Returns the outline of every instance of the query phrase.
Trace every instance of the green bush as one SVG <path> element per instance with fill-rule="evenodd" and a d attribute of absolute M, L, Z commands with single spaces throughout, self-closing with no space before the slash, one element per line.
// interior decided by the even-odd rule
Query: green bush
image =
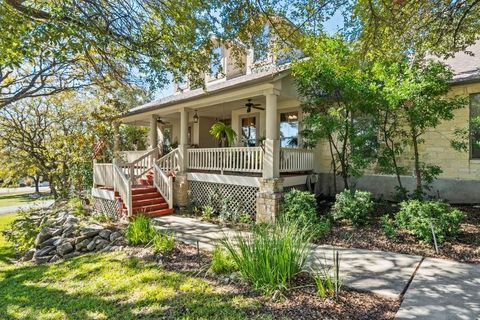
<path fill-rule="evenodd" d="M 373 208 L 374 204 L 372 200 L 371 193 L 364 191 L 346 190 L 336 195 L 336 200 L 333 206 L 333 214 L 336 219 L 346 219 L 350 220 L 353 224 L 358 226 L 366 224 L 368 216 L 371 212 Z"/>
<path fill-rule="evenodd" d="M 211 220 L 213 217 L 215 213 L 214 207 L 206 205 L 208 206 L 204 206 L 202 212 L 202 216 L 204 219 Z"/>
<path fill-rule="evenodd" d="M 151 220 L 147 217 L 143 215 L 139 215 L 134 218 L 128 225 L 126 232 L 126 238 L 129 244 L 135 245 L 146 244 L 150 242 L 154 237 L 156 235 L 156 231 L 152 224 L 151 225 Z"/>
<path fill-rule="evenodd" d="M 216 274 L 228 274 L 238 270 L 238 268 L 235 262 L 229 252 L 225 250 L 222 246 L 216 245 L 213 252 L 212 260 L 210 266 L 210 271 Z"/>
<path fill-rule="evenodd" d="M 172 253 L 174 249 L 175 245 L 175 238 L 173 234 L 156 232 L 156 233 L 153 237 L 153 242 L 154 250 L 156 253 L 160 253 L 164 255 L 168 255 Z"/>
<path fill-rule="evenodd" d="M 47 225 L 43 224 L 46 219 L 32 219 L 31 216 L 42 215 L 42 211 L 38 209 L 21 209 L 17 211 L 18 217 L 11 224 L 7 230 L 3 232 L 8 241 L 13 244 L 16 250 L 21 251 L 25 251 L 33 247 L 36 238 L 41 229 Z"/>
<path fill-rule="evenodd" d="M 68 204 L 72 207 L 73 211 L 74 214 L 79 217 L 85 216 L 87 213 L 83 205 L 82 200 L 80 197 L 76 196 L 69 199 Z"/>
<path fill-rule="evenodd" d="M 288 289 L 294 276 L 303 270 L 305 263 L 310 251 L 309 247 L 310 233 L 304 228 L 299 227 L 297 224 L 283 220 L 273 225 L 266 225 L 254 227 L 250 235 L 244 235 L 240 234 L 230 239 L 226 239 L 221 242 L 230 254 L 238 267 L 243 278 L 253 286 L 253 288 L 267 294 L 272 293 L 277 290 L 281 290 Z"/>
<path fill-rule="evenodd" d="M 288 221 L 293 221 L 297 223 L 302 227 L 309 226 L 313 224 L 317 221 L 317 205 L 315 195 L 309 192 L 301 191 L 297 189 L 292 189 L 284 195 L 281 207 L 281 214 L 282 218 Z"/>
<path fill-rule="evenodd" d="M 465 216 L 463 212 L 457 209 L 452 208 L 449 204 L 436 201 L 431 201 L 409 200 L 401 203 L 401 207 L 396 216 L 396 221 L 399 227 L 405 229 L 422 241 L 430 243 L 434 240 L 431 230 L 431 224 L 433 224 L 436 236 L 437 242 L 441 243 L 456 236 L 459 232 L 461 223 Z"/>
<path fill-rule="evenodd" d="M 382 228 L 385 234 L 388 238 L 393 239 L 397 237 L 397 228 L 393 219 L 390 218 L 388 214 L 381 216 L 380 220 Z"/>

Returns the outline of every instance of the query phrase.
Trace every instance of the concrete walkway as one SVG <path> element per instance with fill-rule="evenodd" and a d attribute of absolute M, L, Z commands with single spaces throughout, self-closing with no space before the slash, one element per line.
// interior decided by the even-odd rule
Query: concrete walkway
<path fill-rule="evenodd" d="M 429 319 L 444 320 L 456 319 L 475 320 L 480 319 L 480 265 L 466 264 L 447 260 L 439 259 L 426 258 L 422 263 L 406 293 L 400 309 L 396 315 L 396 319 L 420 319 L 425 320 Z"/>
<path fill-rule="evenodd" d="M 365 290 L 389 297 L 398 298 L 404 296 L 401 306 L 396 316 L 398 320 L 411 319 L 423 320 L 438 319 L 444 320 L 457 319 L 480 320 L 480 265 L 465 264 L 446 260 L 426 258 L 422 262 L 422 257 L 387 252 L 356 249 L 334 248 L 340 252 L 340 272 L 344 285 L 354 289 Z M 173 231 L 179 240 L 196 245 L 197 240 L 201 249 L 212 250 L 216 241 L 224 237 L 236 234 L 234 230 L 191 218 L 172 215 L 155 219 L 159 228 Z M 333 247 L 325 246 L 312 246 L 312 254 L 309 263 L 313 269 L 319 263 L 331 263 Z M 408 285 L 413 276 L 412 282 Z"/>
<path fill-rule="evenodd" d="M 386 252 L 355 249 L 334 248 L 340 252 L 340 275 L 344 285 L 356 289 L 369 291 L 389 297 L 399 298 L 407 285 L 418 264 L 421 260 L 421 257 Z M 195 245 L 198 240 L 200 248 L 207 250 L 212 250 L 217 240 L 237 233 L 229 228 L 223 228 L 217 225 L 195 219 L 171 215 L 155 219 L 159 227 L 174 232 L 177 239 Z M 333 255 L 333 247 L 323 246 L 312 246 L 312 255 L 309 262 L 309 267 L 315 268 L 319 264 L 331 264 Z"/>
<path fill-rule="evenodd" d="M 0 207 L 0 215 L 5 214 L 7 214 L 15 212 L 21 209 L 40 208 L 48 207 L 49 206 L 54 203 L 54 200 L 46 200 L 42 201 L 38 201 L 25 204 L 22 204 L 4 207 Z"/>

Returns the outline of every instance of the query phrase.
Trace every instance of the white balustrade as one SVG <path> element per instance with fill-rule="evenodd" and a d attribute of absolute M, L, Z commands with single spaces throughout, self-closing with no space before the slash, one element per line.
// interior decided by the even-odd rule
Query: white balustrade
<path fill-rule="evenodd" d="M 169 208 L 173 208 L 173 177 L 167 173 L 165 173 L 156 163 L 153 165 L 154 175 L 154 185 L 167 202 Z"/>
<path fill-rule="evenodd" d="M 175 172 L 179 170 L 179 159 L 180 155 L 178 149 L 175 149 L 170 152 L 159 159 L 157 162 L 158 167 L 164 172 Z"/>
<path fill-rule="evenodd" d="M 309 171 L 313 170 L 314 166 L 314 154 L 313 150 L 302 149 L 292 148 L 281 148 L 280 155 L 280 172 L 292 172 Z"/>
<path fill-rule="evenodd" d="M 119 194 L 127 209 L 128 216 L 130 217 L 132 214 L 132 192 L 131 190 L 132 184 L 130 179 L 126 177 L 122 169 L 117 164 L 113 164 L 113 170 L 114 190 L 119 193 Z"/>
<path fill-rule="evenodd" d="M 93 182 L 94 186 L 113 187 L 113 164 L 109 163 L 94 163 L 93 166 Z"/>
<path fill-rule="evenodd" d="M 224 171 L 235 172 L 254 172 L 252 173 L 262 172 L 263 166 L 263 151 L 261 147 L 232 147 L 228 148 L 211 148 L 189 149 L 188 152 L 188 169 L 220 171 L 223 173 Z"/>

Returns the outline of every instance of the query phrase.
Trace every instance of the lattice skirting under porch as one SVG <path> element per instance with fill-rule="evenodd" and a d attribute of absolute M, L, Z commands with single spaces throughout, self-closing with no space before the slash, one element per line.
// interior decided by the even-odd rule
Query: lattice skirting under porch
<path fill-rule="evenodd" d="M 95 214 L 99 214 L 106 215 L 112 219 L 115 220 L 119 219 L 118 218 L 118 210 L 117 206 L 118 204 L 116 200 L 103 199 L 103 198 L 96 197 L 92 197 L 93 209 Z"/>
<path fill-rule="evenodd" d="M 256 207 L 256 199 L 259 187 L 238 185 L 216 183 L 200 181 L 189 181 L 189 191 L 191 202 L 192 200 L 196 206 L 204 206 L 208 205 L 217 210 L 221 210 L 223 204 L 227 201 L 240 212 L 247 213 L 255 217 Z"/>

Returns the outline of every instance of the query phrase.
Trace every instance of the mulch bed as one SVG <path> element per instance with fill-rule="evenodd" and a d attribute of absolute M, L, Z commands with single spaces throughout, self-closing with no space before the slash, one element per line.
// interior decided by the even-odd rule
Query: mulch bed
<path fill-rule="evenodd" d="M 199 256 L 196 247 L 178 242 L 172 256 L 163 259 L 163 268 L 167 270 L 187 273 L 191 275 L 204 278 L 211 283 L 219 290 L 229 293 L 238 294 L 253 298 L 259 302 L 259 307 L 248 312 L 248 318 L 253 318 L 260 315 L 269 315 L 274 319 L 393 319 L 400 305 L 400 300 L 387 298 L 372 293 L 353 290 L 343 287 L 338 300 L 318 298 L 312 280 L 306 275 L 298 276 L 292 287 L 298 287 L 278 295 L 275 298 L 261 295 L 252 291 L 248 285 L 237 280 L 229 281 L 227 277 L 216 276 L 206 272 L 211 259 L 210 253 L 201 251 Z"/>
<path fill-rule="evenodd" d="M 335 222 L 329 235 L 322 239 L 317 240 L 318 243 L 344 247 L 386 251 L 430 257 L 449 259 L 461 262 L 472 263 L 480 263 L 480 208 L 472 206 L 454 206 L 466 213 L 467 217 L 466 221 L 461 225 L 461 232 L 455 240 L 446 241 L 439 246 L 439 254 L 436 254 L 433 244 L 427 244 L 419 242 L 416 238 L 405 232 L 400 232 L 396 240 L 387 238 L 383 232 L 379 219 L 383 215 L 387 213 L 395 213 L 399 208 L 389 203 L 383 203 L 377 204 L 376 209 L 368 225 L 361 227 L 355 227 L 346 221 L 339 221 Z M 324 201 L 320 202 L 320 213 L 327 213 L 330 209 L 331 203 Z"/>

